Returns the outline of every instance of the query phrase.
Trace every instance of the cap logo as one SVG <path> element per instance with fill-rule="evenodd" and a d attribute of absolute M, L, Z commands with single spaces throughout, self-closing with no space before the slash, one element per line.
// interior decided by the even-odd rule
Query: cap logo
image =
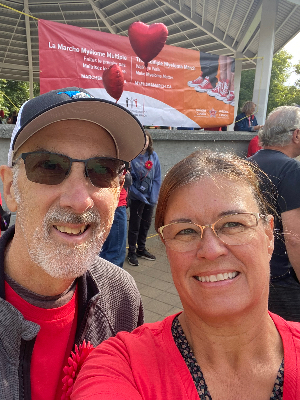
<path fill-rule="evenodd" d="M 57 92 L 57 94 L 64 94 L 68 95 L 71 99 L 86 98 L 92 98 L 92 96 L 87 93 L 79 91 L 65 91 L 63 92 Z"/>

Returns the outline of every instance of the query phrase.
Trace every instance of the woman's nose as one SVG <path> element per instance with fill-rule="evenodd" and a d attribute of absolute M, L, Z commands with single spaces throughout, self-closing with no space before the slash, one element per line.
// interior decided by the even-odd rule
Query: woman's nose
<path fill-rule="evenodd" d="M 197 250 L 197 258 L 205 258 L 210 260 L 214 260 L 220 256 L 228 253 L 228 250 L 226 246 L 219 238 L 214 231 L 210 225 L 202 226 L 202 237 L 199 243 Z"/>

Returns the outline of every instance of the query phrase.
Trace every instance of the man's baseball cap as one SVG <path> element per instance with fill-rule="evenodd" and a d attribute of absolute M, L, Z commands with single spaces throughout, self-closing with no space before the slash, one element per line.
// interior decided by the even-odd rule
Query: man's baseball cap
<path fill-rule="evenodd" d="M 24 142 L 41 129 L 55 122 L 72 119 L 89 121 L 98 125 L 105 129 L 111 136 L 115 143 L 117 158 L 128 162 L 135 158 L 143 149 L 145 145 L 146 139 L 145 131 L 136 117 L 125 108 L 115 103 L 106 100 L 93 97 L 88 91 L 75 87 L 59 89 L 48 92 L 30 100 L 24 103 L 19 112 L 17 122 L 13 131 L 8 156 L 8 165 L 12 167 L 12 162 L 15 152 L 21 147 Z"/>

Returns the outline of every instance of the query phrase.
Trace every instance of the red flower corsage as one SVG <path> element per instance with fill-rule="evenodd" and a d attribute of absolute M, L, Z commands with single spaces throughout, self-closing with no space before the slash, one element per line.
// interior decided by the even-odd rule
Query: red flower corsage
<path fill-rule="evenodd" d="M 70 400 L 70 396 L 72 392 L 75 381 L 82 366 L 87 357 L 91 353 L 94 348 L 90 343 L 91 342 L 85 343 L 85 339 L 80 346 L 75 345 L 75 353 L 71 351 L 71 355 L 68 359 L 68 364 L 70 365 L 65 366 L 63 370 L 65 374 L 64 378 L 62 379 L 63 385 L 63 393 L 60 400 Z"/>
<path fill-rule="evenodd" d="M 149 160 L 148 159 L 145 163 L 145 168 L 149 170 L 151 170 L 152 166 L 153 166 L 153 162 Z"/>

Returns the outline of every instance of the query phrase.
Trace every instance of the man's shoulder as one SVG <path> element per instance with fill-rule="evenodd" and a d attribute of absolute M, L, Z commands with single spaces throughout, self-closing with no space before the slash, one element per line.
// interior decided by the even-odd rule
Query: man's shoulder
<path fill-rule="evenodd" d="M 126 271 L 122 268 L 121 268 L 98 256 L 93 265 L 87 271 L 87 281 L 97 286 L 97 292 L 101 294 L 102 301 L 106 301 L 110 304 L 115 304 L 116 299 L 126 298 L 129 302 L 138 304 L 142 301 L 134 278 Z"/>
<path fill-rule="evenodd" d="M 300 162 L 297 160 L 288 156 L 280 151 L 273 150 L 269 149 L 262 149 L 249 158 L 250 161 L 256 162 L 261 169 L 268 173 L 268 169 L 274 173 L 279 172 L 279 171 L 284 174 L 290 171 L 299 170 L 300 174 Z"/>
<path fill-rule="evenodd" d="M 127 272 L 121 268 L 99 257 L 89 269 L 83 278 L 86 279 L 88 297 L 92 296 L 89 303 L 90 315 L 88 326 L 85 332 L 85 338 L 93 343 L 99 343 L 104 340 L 120 331 L 131 331 L 143 323 L 143 314 L 141 297 L 133 277 Z"/>
<path fill-rule="evenodd" d="M 93 265 L 89 268 L 88 272 L 97 284 L 101 286 L 109 284 L 109 286 L 113 285 L 117 282 L 119 282 L 123 285 L 124 284 L 128 285 L 129 284 L 135 284 L 133 277 L 126 271 L 122 268 L 119 267 L 100 257 L 97 257 Z"/>

